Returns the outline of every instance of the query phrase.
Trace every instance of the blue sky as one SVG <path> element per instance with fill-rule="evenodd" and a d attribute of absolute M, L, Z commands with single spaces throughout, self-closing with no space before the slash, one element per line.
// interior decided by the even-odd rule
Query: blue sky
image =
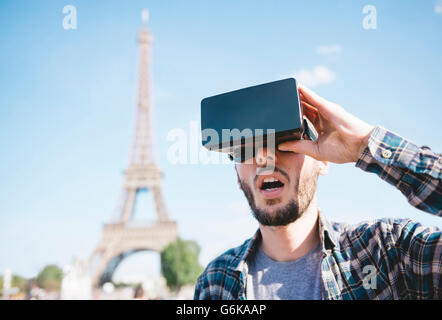
<path fill-rule="evenodd" d="M 204 1 L 88 1 L 84 0 L 46 1 L 5 0 L 0 2 L 0 149 L 0 274 L 7 267 L 24 276 L 33 276 L 47 263 L 70 264 L 74 255 L 85 259 L 99 241 L 102 225 L 112 219 L 124 178 L 122 172 L 128 163 L 136 98 L 138 52 L 136 38 L 141 25 L 141 9 L 148 8 L 150 12 L 149 28 L 153 34 L 153 97 L 159 165 L 165 174 L 163 192 L 170 216 L 178 222 L 179 232 L 183 238 L 196 240 L 202 248 L 200 259 L 203 265 L 228 248 L 238 245 L 252 235 L 257 226 L 248 210 L 243 194 L 237 187 L 233 165 L 172 164 L 167 161 L 168 132 L 179 127 L 189 133 L 191 121 L 199 121 L 200 99 L 213 94 L 300 74 L 317 93 L 344 106 L 347 110 L 371 124 L 379 124 L 400 134 L 419 144 L 425 144 L 440 152 L 442 148 L 441 132 L 442 104 L 442 3 L 435 1 Z M 321 209 L 331 220 L 354 222 L 381 217 L 408 217 L 425 224 L 442 227 L 442 220 L 410 207 L 401 193 L 376 177 L 347 164 L 332 165 L 328 176 L 319 178 L 318 202 Z M 63 7 L 69 4 L 77 8 L 78 30 L 63 30 Z M 362 8 L 368 4 L 375 5 L 377 14 L 377 29 L 364 30 Z M 148 220 L 153 217 L 148 195 L 143 195 L 136 213 L 137 219 Z M 145 256 L 120 267 L 141 272 L 151 268 L 140 261 L 158 261 L 156 255 Z"/>

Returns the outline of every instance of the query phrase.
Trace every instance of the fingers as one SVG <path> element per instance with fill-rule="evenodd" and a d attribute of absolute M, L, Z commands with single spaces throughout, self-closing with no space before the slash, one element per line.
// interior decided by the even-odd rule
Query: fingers
<path fill-rule="evenodd" d="M 318 114 L 318 110 L 312 106 L 307 103 L 303 101 L 301 102 L 303 109 L 303 114 L 307 116 L 307 117 L 313 124 L 317 123 L 319 115 Z"/>
<path fill-rule="evenodd" d="M 301 94 L 305 99 L 307 102 L 315 106 L 317 105 L 321 105 L 326 104 L 327 101 L 323 98 L 318 95 L 314 92 L 303 85 L 302 84 L 298 84 L 298 89 Z"/>
<path fill-rule="evenodd" d="M 278 146 L 278 150 L 283 151 L 287 151 L 304 154 L 314 158 L 318 160 L 317 144 L 314 142 L 307 140 L 296 140 L 294 141 L 289 141 L 282 143 Z"/>
<path fill-rule="evenodd" d="M 332 112 L 332 106 L 330 102 L 329 102 L 325 99 L 321 97 L 311 90 L 301 84 L 298 84 L 298 89 L 301 95 L 301 99 L 319 110 L 319 112 L 327 113 Z"/>

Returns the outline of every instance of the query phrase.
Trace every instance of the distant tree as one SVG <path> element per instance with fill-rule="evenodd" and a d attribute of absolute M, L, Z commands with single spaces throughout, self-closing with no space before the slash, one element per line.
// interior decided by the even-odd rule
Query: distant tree
<path fill-rule="evenodd" d="M 161 271 L 166 280 L 166 283 L 170 290 L 176 292 L 183 286 L 189 284 L 194 284 L 198 276 L 203 270 L 202 266 L 199 264 L 198 259 L 200 251 L 200 248 L 195 241 L 186 241 L 178 238 L 178 239 L 167 246 L 164 249 L 161 253 Z"/>
<path fill-rule="evenodd" d="M 63 273 L 61 269 L 58 266 L 54 265 L 49 265 L 44 267 L 42 271 L 37 275 L 36 281 L 38 286 L 44 289 L 49 290 L 56 290 L 56 291 L 60 290 L 61 286 L 62 279 Z"/>
<path fill-rule="evenodd" d="M 114 286 L 114 287 L 119 289 L 122 288 L 133 287 L 134 285 L 134 284 L 122 282 L 112 282 Z"/>
<path fill-rule="evenodd" d="M 13 275 L 12 278 L 11 282 L 11 286 L 14 287 L 19 288 L 20 292 L 24 292 L 25 290 L 27 280 L 24 278 L 18 275 Z"/>
<path fill-rule="evenodd" d="M 20 293 L 21 292 L 24 292 L 26 284 L 26 279 L 18 275 L 12 275 L 11 282 L 11 287 L 14 288 L 19 288 Z M 3 275 L 0 275 L 0 290 L 3 290 L 3 284 L 4 280 Z"/>

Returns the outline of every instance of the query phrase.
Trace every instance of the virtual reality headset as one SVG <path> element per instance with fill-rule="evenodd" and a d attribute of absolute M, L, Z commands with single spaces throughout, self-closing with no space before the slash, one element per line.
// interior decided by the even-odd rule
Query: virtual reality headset
<path fill-rule="evenodd" d="M 201 117 L 202 145 L 209 150 L 228 153 L 231 160 L 242 162 L 255 156 L 258 147 L 271 147 L 276 148 L 279 143 L 291 140 L 309 139 L 315 141 L 318 135 L 312 123 L 303 115 L 297 85 L 296 78 L 286 79 L 249 87 L 204 98 L 201 102 Z"/>

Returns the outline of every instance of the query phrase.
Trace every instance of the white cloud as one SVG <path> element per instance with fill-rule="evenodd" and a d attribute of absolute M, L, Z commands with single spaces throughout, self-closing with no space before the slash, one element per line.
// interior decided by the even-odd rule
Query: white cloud
<path fill-rule="evenodd" d="M 324 55 L 337 54 L 341 52 L 342 50 L 341 46 L 337 44 L 333 44 L 331 45 L 319 46 L 316 48 L 316 52 L 319 54 Z"/>
<path fill-rule="evenodd" d="M 326 67 L 321 65 L 317 65 L 312 69 L 303 69 L 297 72 L 295 72 L 294 77 L 301 83 L 309 87 L 315 87 L 321 85 L 328 84 L 334 81 L 336 77 L 335 73 Z"/>
<path fill-rule="evenodd" d="M 442 14 L 442 5 L 441 3 L 437 3 L 434 8 L 434 12 L 437 14 Z"/>

